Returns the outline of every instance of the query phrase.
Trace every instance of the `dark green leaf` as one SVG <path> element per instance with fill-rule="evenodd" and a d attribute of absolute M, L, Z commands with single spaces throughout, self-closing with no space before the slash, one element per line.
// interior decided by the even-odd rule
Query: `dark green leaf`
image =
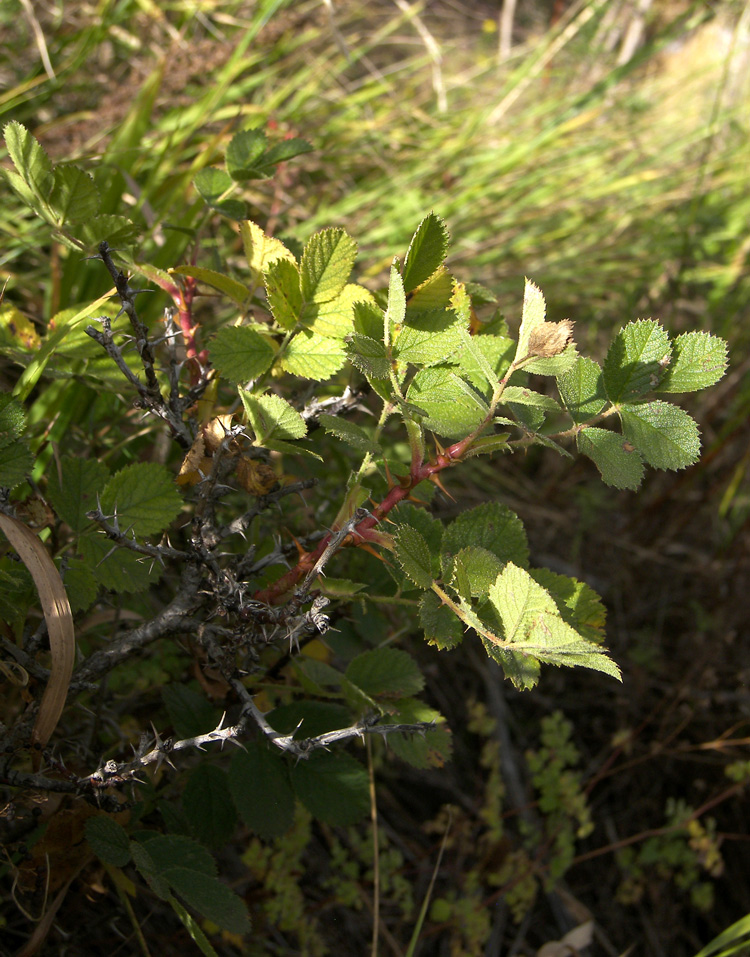
<path fill-rule="evenodd" d="M 668 402 L 658 400 L 638 405 L 624 405 L 620 410 L 623 432 L 629 441 L 635 446 L 647 463 L 656 468 L 678 470 L 693 464 L 698 460 L 700 449 L 699 429 L 695 421 L 687 412 Z"/>
<path fill-rule="evenodd" d="M 172 684 L 164 686 L 161 690 L 161 695 L 168 712 L 175 733 L 178 738 L 188 738 L 207 733 L 215 728 L 217 723 L 217 716 L 214 708 L 206 697 L 187 684 Z"/>
<path fill-rule="evenodd" d="M 430 552 L 425 540 L 417 530 L 407 525 L 400 525 L 397 530 L 394 540 L 396 551 L 396 556 L 403 571 L 419 588 L 430 589 L 433 581 Z"/>
<path fill-rule="evenodd" d="M 225 931 L 235 934 L 244 934 L 250 932 L 250 918 L 245 903 L 216 877 L 190 868 L 175 866 L 165 871 L 163 875 L 177 894 L 191 907 Z M 153 842 L 148 845 L 150 851 Z"/>
<path fill-rule="evenodd" d="M 651 320 L 639 320 L 629 323 L 617 334 L 608 351 L 603 368 L 603 380 L 609 400 L 618 403 L 657 389 L 671 354 L 671 347 L 668 335 L 658 322 Z"/>
<path fill-rule="evenodd" d="M 101 496 L 102 509 L 107 516 L 116 516 L 121 531 L 131 530 L 137 536 L 146 536 L 164 531 L 179 513 L 183 503 L 173 477 L 165 467 L 157 463 L 142 462 L 129 465 L 115 474 L 104 487 Z"/>
<path fill-rule="evenodd" d="M 424 678 L 416 662 L 405 652 L 399 649 L 385 647 L 369 650 L 354 658 L 346 670 L 346 678 L 372 698 L 399 698 L 417 695 L 424 687 Z"/>
<path fill-rule="evenodd" d="M 431 212 L 419 225 L 412 238 L 405 258 L 403 270 L 403 282 L 406 293 L 410 292 L 427 279 L 439 268 L 446 256 L 450 242 L 447 228 L 443 220 Z"/>
<path fill-rule="evenodd" d="M 85 825 L 86 838 L 93 851 L 103 862 L 116 867 L 123 867 L 131 860 L 130 840 L 126 831 L 113 819 L 104 815 L 87 818 Z"/>
<path fill-rule="evenodd" d="M 84 459 L 79 457 L 63 456 L 60 462 L 60 474 L 56 468 L 51 471 L 48 487 L 48 498 L 58 517 L 67 523 L 74 533 L 78 534 L 91 524 L 91 520 L 86 517 L 86 513 L 97 507 L 97 494 L 101 493 L 109 477 L 108 470 L 104 464 L 95 459 Z"/>
<path fill-rule="evenodd" d="M 292 792 L 286 767 L 279 753 L 273 752 L 264 743 L 252 742 L 246 745 L 246 751 L 239 751 L 233 755 L 229 773 L 229 788 L 236 807 L 244 823 L 259 836 L 268 839 L 281 836 L 291 827 L 294 816 L 294 796 Z"/>
<path fill-rule="evenodd" d="M 232 835 L 236 821 L 236 811 L 229 792 L 228 775 L 220 768 L 203 762 L 193 770 L 183 793 L 182 800 L 186 816 L 193 832 L 200 841 L 210 847 L 219 847 L 226 843 Z"/>
<path fill-rule="evenodd" d="M 308 760 L 301 760 L 291 768 L 292 785 L 296 794 L 314 817 L 326 823 L 342 826 L 355 823 L 367 814 L 369 809 L 369 785 L 367 772 L 355 759 L 346 754 L 314 751 Z"/>
<path fill-rule="evenodd" d="M 641 456 L 634 446 L 619 433 L 595 427 L 587 427 L 577 434 L 577 449 L 592 460 L 597 467 L 605 484 L 622 489 L 637 490 L 643 480 L 644 468 Z"/>
<path fill-rule="evenodd" d="M 452 576 L 454 556 L 462 549 L 471 546 L 486 549 L 494 554 L 504 564 L 509 561 L 521 566 L 528 566 L 529 552 L 525 530 L 519 518 L 506 506 L 491 502 L 464 512 L 446 527 L 443 539 L 443 551 L 441 555 L 441 562 L 445 579 L 449 581 Z"/>

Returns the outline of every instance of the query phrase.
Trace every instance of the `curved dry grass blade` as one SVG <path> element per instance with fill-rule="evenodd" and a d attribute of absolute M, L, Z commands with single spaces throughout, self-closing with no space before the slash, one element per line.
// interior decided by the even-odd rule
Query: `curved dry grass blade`
<path fill-rule="evenodd" d="M 39 538 L 30 528 L 12 517 L 0 513 L 0 527 L 17 552 L 34 580 L 47 626 L 52 659 L 50 678 L 42 698 L 37 718 L 32 733 L 32 743 L 42 748 L 47 743 L 57 724 L 64 707 L 74 663 L 75 649 L 75 638 L 71 608 L 59 573 Z"/>

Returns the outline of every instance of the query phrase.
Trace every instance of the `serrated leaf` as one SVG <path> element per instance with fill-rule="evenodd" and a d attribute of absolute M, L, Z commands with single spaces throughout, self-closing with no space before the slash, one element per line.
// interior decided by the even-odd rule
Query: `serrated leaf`
<path fill-rule="evenodd" d="M 385 647 L 369 650 L 355 657 L 350 663 L 345 673 L 347 679 L 372 699 L 410 697 L 423 691 L 425 680 L 417 664 L 411 656 L 399 649 Z"/>
<path fill-rule="evenodd" d="M 694 419 L 686 412 L 673 404 L 659 400 L 643 404 L 622 406 L 620 413 L 624 435 L 637 449 L 648 464 L 655 468 L 677 470 L 693 464 L 698 460 L 700 449 L 699 429 Z"/>
<path fill-rule="evenodd" d="M 105 486 L 101 495 L 102 509 L 106 515 L 116 515 L 121 530 L 131 529 L 136 536 L 146 536 L 163 532 L 180 512 L 183 503 L 172 476 L 164 466 L 156 463 L 132 463 L 116 473 Z"/>
<path fill-rule="evenodd" d="M 611 401 L 617 403 L 640 396 L 657 388 L 662 377 L 664 368 L 670 357 L 671 349 L 668 335 L 658 322 L 651 320 L 638 320 L 629 323 L 617 334 L 608 351 L 603 368 L 603 378 L 607 395 Z"/>
<path fill-rule="evenodd" d="M 473 391 L 470 385 L 449 368 L 439 366 L 422 369 L 416 374 L 410 385 L 407 396 L 407 400 L 425 413 L 424 426 L 442 436 L 452 438 L 463 437 L 481 426 L 488 414 L 488 407 L 480 395 Z"/>
<path fill-rule="evenodd" d="M 467 347 L 462 349 L 458 357 L 461 371 L 475 387 L 484 390 L 489 386 L 494 390 L 500 379 L 507 371 L 512 361 L 516 347 L 515 342 L 506 336 L 484 335 L 467 336 Z M 481 353 L 481 357 L 477 356 L 477 352 Z"/>
<path fill-rule="evenodd" d="M 234 181 L 225 170 L 212 167 L 208 167 L 198 171 L 194 179 L 194 185 L 197 191 L 208 205 L 232 219 L 239 220 L 244 220 L 246 216 L 246 203 L 229 197 L 234 188 Z"/>
<path fill-rule="evenodd" d="M 550 593 L 554 599 L 562 618 L 570 624 L 584 638 L 595 643 L 602 643 L 605 636 L 606 610 L 601 599 L 589 585 L 574 578 L 555 573 L 547 568 L 528 570 L 533 579 Z"/>
<path fill-rule="evenodd" d="M 178 867 L 210 877 L 215 877 L 217 873 L 217 866 L 209 851 L 192 838 L 182 835 L 169 835 L 155 834 L 149 836 L 145 844 L 155 873 L 164 874 L 173 868 Z"/>
<path fill-rule="evenodd" d="M 423 589 L 430 589 L 433 581 L 430 553 L 427 543 L 421 534 L 414 528 L 408 525 L 400 525 L 394 537 L 396 556 L 403 571 L 414 584 Z"/>
<path fill-rule="evenodd" d="M 209 353 L 211 361 L 222 376 L 235 384 L 246 382 L 256 379 L 272 365 L 276 353 L 266 338 L 252 329 L 242 326 L 233 326 L 220 329 L 209 343 Z"/>
<path fill-rule="evenodd" d="M 346 360 L 346 352 L 342 340 L 325 337 L 302 329 L 290 342 L 278 361 L 280 368 L 291 374 L 316 381 L 323 381 L 330 378 L 341 369 Z"/>
<path fill-rule="evenodd" d="M 375 301 L 355 301 L 353 308 L 353 318 L 354 334 L 360 334 L 382 344 L 384 337 L 384 312 Z"/>
<path fill-rule="evenodd" d="M 124 867 L 131 860 L 130 841 L 127 833 L 122 826 L 104 814 L 88 818 L 84 823 L 86 838 L 93 851 L 101 861 L 115 867 Z"/>
<path fill-rule="evenodd" d="M 727 369 L 727 342 L 706 332 L 690 332 L 678 336 L 674 342 L 672 359 L 656 391 L 663 393 L 681 393 L 700 390 L 714 384 L 722 378 Z"/>
<path fill-rule="evenodd" d="M 511 561 L 520 566 L 527 566 L 529 561 L 529 549 L 525 530 L 518 516 L 505 506 L 494 502 L 488 502 L 464 512 L 446 527 L 443 537 L 441 560 L 444 578 L 448 581 L 452 575 L 454 556 L 464 548 L 471 546 L 485 549 L 492 553 L 504 564 Z"/>
<path fill-rule="evenodd" d="M 0 487 L 12 489 L 21 484 L 31 472 L 34 462 L 34 457 L 26 439 L 21 439 L 12 442 L 0 450 Z"/>
<path fill-rule="evenodd" d="M 449 729 L 443 723 L 441 714 L 421 701 L 411 698 L 399 702 L 397 713 L 387 715 L 381 720 L 381 724 L 412 724 L 420 722 L 435 722 L 435 727 L 426 730 L 422 733 L 401 734 L 388 734 L 388 747 L 399 757 L 414 767 L 424 769 L 430 767 L 442 768 L 452 757 L 452 736 Z"/>
<path fill-rule="evenodd" d="M 300 266 L 301 288 L 304 301 L 320 303 L 330 301 L 340 294 L 347 283 L 356 257 L 357 249 L 356 243 L 341 227 L 321 231 L 313 235 L 305 246 Z"/>
<path fill-rule="evenodd" d="M 292 734 L 297 741 L 312 737 L 347 726 L 351 721 L 351 711 L 342 704 L 326 701 L 298 700 L 277 707 L 267 715 L 268 723 L 277 731 L 283 734 Z M 343 674 L 338 672 L 338 681 L 340 685 L 345 684 L 346 680 Z"/>
<path fill-rule="evenodd" d="M 399 328 L 402 324 L 406 314 L 406 296 L 404 288 L 403 280 L 398 270 L 396 262 L 391 265 L 389 278 L 388 299 L 385 322 L 388 324 L 389 329 L 394 327 Z"/>
<path fill-rule="evenodd" d="M 545 321 L 546 305 L 544 295 L 537 285 L 526 277 L 525 282 L 522 316 L 516 353 L 514 361 L 520 361 L 528 355 L 529 347 L 529 339 L 534 328 Z"/>
<path fill-rule="evenodd" d="M 455 556 L 453 562 L 453 579 L 457 580 L 460 576 L 467 584 L 457 589 L 464 599 L 483 597 L 487 595 L 490 587 L 495 581 L 503 566 L 501 559 L 493 552 L 485 548 L 471 545 L 461 549 Z"/>
<path fill-rule="evenodd" d="M 561 411 L 560 405 L 553 397 L 539 393 L 533 390 L 524 388 L 519 386 L 506 386 L 502 395 L 502 402 L 525 406 L 541 410 L 545 412 L 556 412 Z"/>
<path fill-rule="evenodd" d="M 93 533 L 83 533 L 79 540 L 80 554 L 96 581 L 106 589 L 118 593 L 137 593 L 145 590 L 157 582 L 161 576 L 163 569 L 160 563 L 122 547 L 115 547 L 111 541 L 101 534 Z"/>
<path fill-rule="evenodd" d="M 501 619 L 506 640 L 514 645 L 512 650 L 528 654 L 544 662 L 558 665 L 587 667 L 620 679 L 619 669 L 604 653 L 600 646 L 587 641 L 562 619 L 550 594 L 525 571 L 509 562 L 489 592 L 490 601 Z"/>
<path fill-rule="evenodd" d="M 176 736 L 183 739 L 208 733 L 216 727 L 217 716 L 214 708 L 205 696 L 186 684 L 168 684 L 161 689 L 161 696 L 166 708 Z"/>
<path fill-rule="evenodd" d="M 229 792 L 228 776 L 225 771 L 214 765 L 202 763 L 192 771 L 182 796 L 182 802 L 186 817 L 193 832 L 200 841 L 210 847 L 221 847 L 229 840 L 233 833 L 236 821 L 236 811 Z"/>
<path fill-rule="evenodd" d="M 264 158 L 264 162 L 270 167 L 289 160 L 303 154 L 314 151 L 314 147 L 305 139 L 297 137 L 283 140 L 272 146 L 267 152 Z"/>
<path fill-rule="evenodd" d="M 334 435 L 358 451 L 377 454 L 381 451 L 379 445 L 371 439 L 363 428 L 339 416 L 334 416 L 327 414 L 322 414 L 317 418 L 320 424 L 328 434 Z"/>
<path fill-rule="evenodd" d="M 52 163 L 44 150 L 37 140 L 18 121 L 10 121 L 4 128 L 4 137 L 8 152 L 18 172 L 24 181 L 39 198 L 45 199 L 50 188 L 52 179 Z"/>
<path fill-rule="evenodd" d="M 450 240 L 447 228 L 443 220 L 434 213 L 430 213 L 419 225 L 412 238 L 404 261 L 403 274 L 404 289 L 408 293 L 432 276 L 441 265 L 447 254 Z"/>
<path fill-rule="evenodd" d="M 191 907 L 222 929 L 233 934 L 244 934 L 249 932 L 251 928 L 249 916 L 245 903 L 216 877 L 202 872 L 180 867 L 172 867 L 162 875 L 178 895 Z"/>
<path fill-rule="evenodd" d="M 97 494 L 101 493 L 109 477 L 108 469 L 96 459 L 83 459 L 79 457 L 63 456 L 60 462 L 60 475 L 55 469 L 51 472 L 47 492 L 49 501 L 59 518 L 68 524 L 74 533 L 78 534 L 91 524 L 91 520 L 86 517 L 86 513 L 97 507 Z"/>
<path fill-rule="evenodd" d="M 321 336 L 342 340 L 352 333 L 354 326 L 354 308 L 357 303 L 374 303 L 371 292 L 356 283 L 348 283 L 339 295 L 326 303 L 315 303 L 306 305 L 301 315 L 300 322 L 310 331 Z"/>
<path fill-rule="evenodd" d="M 587 427 L 577 434 L 577 449 L 592 460 L 597 467 L 605 484 L 621 489 L 638 490 L 643 479 L 644 468 L 641 456 L 634 446 L 618 433 L 595 427 Z"/>
<path fill-rule="evenodd" d="M 225 157 L 227 171 L 233 180 L 241 181 L 262 178 L 266 175 L 258 169 L 258 162 L 266 150 L 267 142 L 266 134 L 260 129 L 251 129 L 237 132 L 230 141 L 227 147 Z"/>
<path fill-rule="evenodd" d="M 369 812 L 369 785 L 367 772 L 355 759 L 346 754 L 314 751 L 306 761 L 300 761 L 291 767 L 291 779 L 295 793 L 315 818 L 329 824 L 344 826 L 355 823 Z"/>
<path fill-rule="evenodd" d="M 593 359 L 579 356 L 572 368 L 558 377 L 557 384 L 565 406 L 576 424 L 581 424 L 599 414 L 607 406 L 607 401 L 601 368 Z"/>
<path fill-rule="evenodd" d="M 430 312 L 436 310 L 449 310 L 455 313 L 452 304 L 454 292 L 454 279 L 443 264 L 429 278 L 407 294 L 406 312 L 407 318 L 423 312 Z M 464 315 L 464 322 L 468 327 L 468 319 Z"/>
<path fill-rule="evenodd" d="M 75 224 L 85 222 L 95 217 L 99 210 L 100 200 L 98 191 L 92 177 L 82 169 L 75 166 L 61 165 L 54 168 L 52 188 L 48 197 L 48 203 L 58 226 L 70 223 Z"/>
<path fill-rule="evenodd" d="M 298 439 L 306 435 L 307 427 L 303 418 L 288 402 L 275 394 L 254 395 L 240 388 L 239 392 L 250 424 L 255 434 L 257 443 L 263 445 L 268 439 L 277 439 L 283 441 Z"/>
<path fill-rule="evenodd" d="M 436 310 L 409 317 L 395 338 L 393 353 L 400 363 L 426 366 L 455 361 L 464 343 L 464 329 L 451 312 Z"/>
<path fill-rule="evenodd" d="M 88 610 L 98 596 L 100 587 L 89 567 L 82 559 L 68 558 L 66 567 L 64 571 L 64 586 L 73 612 Z"/>
<path fill-rule="evenodd" d="M 229 788 L 236 807 L 244 823 L 262 838 L 269 839 L 282 836 L 291 826 L 294 816 L 294 798 L 286 767 L 280 755 L 271 752 L 265 744 L 258 742 L 251 742 L 246 745 L 246 750 L 233 755 L 229 772 Z"/>
<path fill-rule="evenodd" d="M 102 236 L 106 236 L 110 246 L 122 248 L 131 244 L 136 240 L 142 228 L 124 216 L 112 214 L 99 214 L 84 221 L 69 225 L 69 231 L 74 235 L 88 248 L 93 251 L 97 248 Z M 78 246 L 69 242 L 66 238 L 65 233 L 59 233 L 57 238 L 71 249 L 78 250 Z"/>
<path fill-rule="evenodd" d="M 557 377 L 563 374 L 573 367 L 578 357 L 577 347 L 574 343 L 570 343 L 561 354 L 547 358 L 537 358 L 525 365 L 523 370 L 533 374 L 538 375 L 553 376 Z"/>
<path fill-rule="evenodd" d="M 169 269 L 169 274 L 184 275 L 189 276 L 221 292 L 238 305 L 243 306 L 250 294 L 250 290 L 242 283 L 224 274 L 214 270 L 194 265 L 183 265 Z"/>
<path fill-rule="evenodd" d="M 146 847 L 137 841 L 130 841 L 130 849 L 132 858 L 140 874 L 144 877 L 152 891 L 163 900 L 169 900 L 171 896 L 169 883 L 159 872 Z"/>
<path fill-rule="evenodd" d="M 296 262 L 292 253 L 279 239 L 266 235 L 260 226 L 249 220 L 240 222 L 240 231 L 247 263 L 251 272 L 251 285 L 256 287 L 262 284 L 265 272 L 271 264 L 281 259 L 287 260 L 296 266 Z"/>
<path fill-rule="evenodd" d="M 279 257 L 270 263 L 265 270 L 263 276 L 269 305 L 275 319 L 282 328 L 289 330 L 293 329 L 301 317 L 303 305 L 299 273 L 296 263 L 285 258 Z"/>
<path fill-rule="evenodd" d="M 444 605 L 436 594 L 431 591 L 423 593 L 420 603 L 420 622 L 425 634 L 426 641 L 442 650 L 451 649 L 458 646 L 463 639 L 464 629 L 460 620 L 451 609 Z"/>
<path fill-rule="evenodd" d="M 347 337 L 346 342 L 347 357 L 354 366 L 365 375 L 378 379 L 389 379 L 391 363 L 383 343 L 367 336 L 356 333 Z"/>
<path fill-rule="evenodd" d="M 511 433 L 505 432 L 486 436 L 482 436 L 475 440 L 469 449 L 465 454 L 464 458 L 468 458 L 485 454 L 492 454 L 496 452 L 506 452 L 510 450 L 508 442 Z"/>

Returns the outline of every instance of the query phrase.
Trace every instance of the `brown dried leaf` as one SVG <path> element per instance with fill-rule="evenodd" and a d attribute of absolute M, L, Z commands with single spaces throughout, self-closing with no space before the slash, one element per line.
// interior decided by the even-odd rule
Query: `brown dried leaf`
<path fill-rule="evenodd" d="M 528 354 L 542 358 L 548 358 L 560 355 L 572 341 L 574 323 L 570 320 L 563 320 L 559 322 L 542 322 L 533 329 L 529 337 L 528 348 Z"/>
<path fill-rule="evenodd" d="M 62 580 L 49 555 L 37 535 L 25 525 L 14 518 L 0 513 L 0 527 L 25 564 L 35 583 L 47 625 L 51 654 L 51 668 L 49 681 L 43 694 L 32 735 L 32 743 L 41 747 L 45 746 L 56 726 L 63 711 L 74 664 L 75 652 L 75 636 L 71 609 Z M 40 762 L 38 753 L 34 759 L 36 766 Z"/>

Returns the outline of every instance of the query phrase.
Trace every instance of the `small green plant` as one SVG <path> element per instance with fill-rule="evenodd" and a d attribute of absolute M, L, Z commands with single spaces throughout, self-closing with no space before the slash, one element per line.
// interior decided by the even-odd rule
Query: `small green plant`
<path fill-rule="evenodd" d="M 513 336 L 499 312 L 477 318 L 494 299 L 488 289 L 453 278 L 445 263 L 450 243 L 445 223 L 432 212 L 418 225 L 404 256 L 393 261 L 385 288 L 374 291 L 352 280 L 357 244 L 341 227 L 316 232 L 299 252 L 247 218 L 238 190 L 308 147 L 295 139 L 272 147 L 258 131 L 242 131 L 228 145 L 226 170 L 204 171 L 195 185 L 211 207 L 239 221 L 241 252 L 230 235 L 224 264 L 193 261 L 163 269 L 109 244 L 133 242 L 135 224 L 100 216 L 94 184 L 81 169 L 53 165 L 22 125 L 6 126 L 10 185 L 69 249 L 94 253 L 81 269 L 107 268 L 116 295 L 68 308 L 30 338 L 5 306 L 3 352 L 17 371 L 13 393 L 0 397 L 0 525 L 23 564 L 6 555 L 0 568 L 0 599 L 8 612 L 2 643 L 8 667 L 36 689 L 6 715 L 0 778 L 15 794 L 32 789 L 81 796 L 100 811 L 84 821 L 88 846 L 113 872 L 134 865 L 153 893 L 169 904 L 206 954 L 211 946 L 185 906 L 232 934 L 249 928 L 245 904 L 220 881 L 209 850 L 227 843 L 238 821 L 263 839 L 288 834 L 299 806 L 323 824 L 351 825 L 371 808 L 367 772 L 341 744 L 368 735 L 384 735 L 395 754 L 418 767 L 438 766 L 450 756 L 450 735 L 441 716 L 421 699 L 425 679 L 414 657 L 392 643 L 393 620 L 412 611 L 427 641 L 443 651 L 476 640 L 517 689 L 534 688 L 543 665 L 588 668 L 619 680 L 621 671 L 604 649 L 604 604 L 586 583 L 532 565 L 523 524 L 502 502 L 489 501 L 446 522 L 427 508 L 435 488 L 476 455 L 503 457 L 538 445 L 569 458 L 573 447 L 594 462 L 607 486 L 636 490 L 647 467 L 680 470 L 698 461 L 700 442 L 696 421 L 667 398 L 716 384 L 726 369 L 726 343 L 702 331 L 671 337 L 655 319 L 631 321 L 615 337 L 602 364 L 578 354 L 571 320 L 550 321 L 541 289 L 526 280 L 520 329 Z M 72 772 L 49 744 L 58 723 L 66 729 L 62 753 L 78 743 L 68 717 L 75 702 L 107 711 L 114 703 L 96 690 L 126 673 L 137 683 L 151 654 L 162 690 L 147 724 L 132 722 L 140 736 L 129 759 L 120 736 L 101 727 Z M 568 866 L 574 841 L 589 825 L 566 732 L 552 720 L 531 769 L 552 824 L 553 879 Z M 188 768 L 179 814 L 171 809 L 168 765 Z M 155 284 L 170 300 L 162 315 L 152 314 L 135 275 Z M 206 287 L 221 298 L 210 312 L 197 308 Z M 34 581 L 45 618 L 40 627 L 33 615 Z M 240 744 L 224 762 L 209 749 Z M 50 670 L 38 659 L 49 640 Z M 295 504 L 304 492 L 315 506 Z"/>

